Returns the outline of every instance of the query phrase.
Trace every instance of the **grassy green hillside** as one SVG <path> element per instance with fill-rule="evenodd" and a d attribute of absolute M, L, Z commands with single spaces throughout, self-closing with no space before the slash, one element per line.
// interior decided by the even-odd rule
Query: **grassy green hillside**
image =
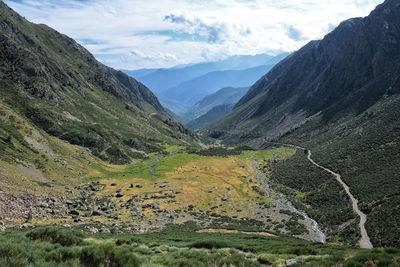
<path fill-rule="evenodd" d="M 0 215 L 7 221 L 19 220 L 24 221 L 27 217 L 49 219 L 53 216 L 67 213 L 67 201 L 74 199 L 81 193 L 76 187 L 87 179 L 87 174 L 97 166 L 103 164 L 134 164 L 137 160 L 150 158 L 153 154 L 168 153 L 168 148 L 179 145 L 196 145 L 195 135 L 185 127 L 168 116 L 154 95 L 142 84 L 122 73 L 102 65 L 86 50 L 73 40 L 44 25 L 31 24 L 0 1 L 0 208 Z"/>
<path fill-rule="evenodd" d="M 44 25 L 35 25 L 26 20 L 0 2 L 0 88 L 2 105 L 7 106 L 38 130 L 43 130 L 48 134 L 69 142 L 71 144 L 89 148 L 94 155 L 108 161 L 116 163 L 125 163 L 142 154 L 134 151 L 154 152 L 163 150 L 155 143 L 163 141 L 173 144 L 181 144 L 193 141 L 193 135 L 185 127 L 168 116 L 154 95 L 144 86 L 121 72 L 109 68 L 96 61 L 92 55 L 73 40 Z M 22 140 L 15 130 L 10 136 L 11 139 Z M 9 132 L 6 125 L 2 125 L 2 132 Z"/>

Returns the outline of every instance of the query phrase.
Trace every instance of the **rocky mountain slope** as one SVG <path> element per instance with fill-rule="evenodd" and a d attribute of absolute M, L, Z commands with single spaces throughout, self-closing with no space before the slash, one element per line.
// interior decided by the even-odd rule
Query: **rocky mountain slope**
<path fill-rule="evenodd" d="M 182 125 L 171 119 L 160 104 L 154 94 L 143 85 L 125 74 L 102 65 L 86 50 L 73 40 L 44 25 L 36 25 L 28 22 L 1 2 L 0 7 L 0 77 L 1 103 L 15 112 L 25 121 L 33 127 L 73 144 L 89 148 L 94 155 L 112 162 L 129 162 L 131 158 L 138 155 L 135 150 L 150 152 L 161 148 L 155 143 L 160 143 L 164 140 L 173 143 L 182 143 L 192 140 L 191 133 Z M 10 119 L 3 122 L 2 135 L 7 142 L 4 146 L 9 146 L 18 140 L 24 140 L 17 127 L 13 133 L 8 127 L 16 127 Z M 21 145 L 28 145 L 21 141 Z"/>
<path fill-rule="evenodd" d="M 302 122 L 307 118 L 320 113 L 327 122 L 336 115 L 340 117 L 343 113 L 352 114 L 358 114 L 374 104 L 383 96 L 389 96 L 399 92 L 399 62 L 400 58 L 399 35 L 399 8 L 396 1 L 388 1 L 380 6 L 366 18 L 356 18 L 345 21 L 338 26 L 336 30 L 326 36 L 323 40 L 311 42 L 297 52 L 286 58 L 252 86 L 249 91 L 238 103 L 233 114 L 216 125 L 214 129 L 237 130 L 247 128 L 253 131 L 262 125 L 263 130 L 267 130 L 266 136 L 274 137 L 291 128 L 294 122 Z M 275 118 L 267 121 L 263 118 Z M 280 130 L 276 131 L 277 126 Z"/>
<path fill-rule="evenodd" d="M 209 127 L 205 132 L 228 143 L 251 143 L 258 146 L 270 140 L 299 144 L 313 149 L 314 155 L 324 165 L 341 174 L 368 216 L 366 227 L 370 233 L 373 245 L 398 245 L 399 235 L 395 221 L 400 221 L 398 209 L 399 205 L 398 192 L 393 192 L 392 188 L 398 188 L 400 164 L 397 159 L 400 148 L 398 137 L 399 126 L 398 107 L 400 85 L 400 2 L 393 0 L 387 0 L 364 18 L 354 18 L 343 22 L 322 40 L 311 42 L 301 49 L 285 59 L 254 84 L 229 115 Z M 304 186 L 298 180 L 310 181 L 310 177 L 306 175 L 302 164 L 288 161 L 280 166 L 270 167 L 276 170 L 275 175 L 276 181 L 286 184 L 287 193 L 306 192 L 305 198 L 309 205 L 321 211 L 321 201 L 332 202 L 332 196 L 327 196 L 323 183 L 317 182 L 321 187 Z M 295 166 L 296 172 L 289 172 L 285 171 Z M 336 218 L 332 215 L 331 226 Z M 330 220 L 325 216 L 322 220 Z"/>
<path fill-rule="evenodd" d="M 145 158 L 152 152 L 163 153 L 167 145 L 195 144 L 193 133 L 181 124 L 173 120 L 164 110 L 153 93 L 140 83 L 124 74 L 100 64 L 88 51 L 71 39 L 44 25 L 31 24 L 0 1 L 0 216 L 7 221 L 24 220 L 28 218 L 46 218 L 51 221 L 50 217 L 55 215 L 66 216 L 72 207 L 69 202 L 80 194 L 80 190 L 74 187 L 84 181 L 87 174 L 95 171 L 96 166 L 113 164 L 134 163 L 138 158 Z"/>

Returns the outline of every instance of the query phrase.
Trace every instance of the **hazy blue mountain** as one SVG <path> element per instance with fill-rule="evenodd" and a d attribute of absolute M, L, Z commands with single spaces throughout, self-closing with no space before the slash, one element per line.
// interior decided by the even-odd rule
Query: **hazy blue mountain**
<path fill-rule="evenodd" d="M 261 54 L 252 56 L 246 55 L 234 56 L 224 60 L 213 62 L 202 63 L 165 69 L 143 69 L 131 71 L 125 69 L 124 72 L 140 81 L 152 90 L 157 95 L 167 89 L 178 85 L 184 82 L 213 71 L 234 70 L 242 70 L 262 65 L 275 64 L 288 55 L 288 52 L 277 56 L 273 56 L 265 54 Z"/>
<path fill-rule="evenodd" d="M 182 116 L 183 118 L 182 122 L 187 122 L 192 120 L 203 115 L 209 111 L 214 107 L 225 104 L 235 104 L 245 95 L 248 90 L 248 87 L 242 87 L 236 88 L 230 87 L 226 87 L 221 89 L 216 92 L 205 97 L 187 110 Z"/>
<path fill-rule="evenodd" d="M 182 117 L 178 115 L 174 112 L 172 111 L 167 108 L 165 108 L 165 111 L 174 119 L 178 121 L 183 121 Z"/>
<path fill-rule="evenodd" d="M 224 116 L 231 112 L 234 105 L 235 104 L 221 104 L 223 105 L 219 105 L 212 107 L 209 111 L 197 118 L 187 123 L 186 126 L 191 129 L 194 130 L 201 128 L 202 128 L 215 122 L 220 119 Z"/>
<path fill-rule="evenodd" d="M 177 101 L 181 106 L 188 105 L 193 105 L 199 101 L 204 97 L 215 92 L 221 88 L 230 86 L 235 87 L 244 87 L 249 86 L 259 79 L 259 77 L 268 72 L 274 65 L 265 65 L 243 70 L 232 70 L 211 72 L 183 83 L 175 87 L 169 88 L 159 95 L 160 99 L 165 102 L 166 99 Z M 168 104 L 166 107 L 171 108 Z"/>
<path fill-rule="evenodd" d="M 136 79 L 138 79 L 144 76 L 149 75 L 152 73 L 153 73 L 159 69 L 139 69 L 137 70 L 122 70 L 123 72 L 132 77 L 136 77 Z"/>

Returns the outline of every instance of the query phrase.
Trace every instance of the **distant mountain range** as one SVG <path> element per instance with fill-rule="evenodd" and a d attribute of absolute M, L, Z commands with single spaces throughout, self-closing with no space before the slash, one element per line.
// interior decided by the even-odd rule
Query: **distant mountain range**
<path fill-rule="evenodd" d="M 277 63 L 288 55 L 288 52 L 277 56 L 263 54 L 251 56 L 234 56 L 222 61 L 196 64 L 182 67 L 178 67 L 167 69 L 144 69 L 124 72 L 142 82 L 150 88 L 158 97 L 163 106 L 167 108 L 179 117 L 185 122 L 195 118 L 193 116 L 194 105 L 203 98 L 214 93 L 218 90 L 225 87 L 247 87 L 254 83 L 258 78 L 266 73 Z M 198 117 L 211 109 L 211 105 L 209 109 L 199 113 Z"/>
<path fill-rule="evenodd" d="M 190 129 L 195 130 L 205 127 L 215 122 L 223 117 L 233 110 L 234 104 L 220 104 L 222 105 L 218 105 L 214 106 L 204 114 L 190 121 L 186 124 Z"/>
<path fill-rule="evenodd" d="M 265 65 L 243 70 L 232 70 L 211 72 L 182 83 L 175 87 L 170 88 L 159 94 L 160 101 L 164 104 L 164 100 L 172 100 L 177 103 L 183 103 L 180 105 L 192 106 L 206 96 L 214 93 L 218 90 L 225 87 L 247 87 L 254 83 L 261 76 L 270 70 L 275 65 Z M 169 109 L 175 108 L 166 105 Z"/>
<path fill-rule="evenodd" d="M 370 233 L 373 244 L 377 246 L 400 245 L 400 224 L 400 197 L 399 193 L 400 175 L 400 113 L 400 2 L 396 0 L 388 0 L 376 8 L 368 17 L 350 19 L 343 22 L 332 32 L 320 40 L 311 42 L 279 63 L 251 87 L 248 92 L 235 106 L 230 114 L 203 130 L 203 132 L 222 140 L 227 144 L 242 144 L 246 143 L 261 146 L 266 145 L 266 141 L 275 141 L 298 144 L 312 149 L 315 156 L 325 165 L 341 174 L 353 193 L 359 201 L 363 211 L 368 215 L 366 227 Z M 306 173 L 306 165 L 297 163 L 295 175 L 298 180 L 286 185 L 296 191 L 306 192 L 311 195 L 304 200 L 319 210 L 323 203 L 333 203 L 325 191 L 310 191 L 310 186 L 301 187 L 301 177 L 310 178 Z M 283 179 L 289 179 L 285 173 L 291 167 L 283 165 L 279 175 Z M 330 225 L 338 222 L 332 214 L 332 222 L 325 217 L 320 220 L 328 220 Z M 285 180 L 278 180 L 285 184 Z"/>
<path fill-rule="evenodd" d="M 214 62 L 210 62 L 194 64 L 182 67 L 176 67 L 164 69 L 154 69 L 126 70 L 122 70 L 127 74 L 133 77 L 147 86 L 157 95 L 167 89 L 177 86 L 182 83 L 214 71 L 235 70 L 243 70 L 263 65 L 276 64 L 283 58 L 289 54 L 286 53 L 275 57 L 275 56 L 265 54 L 253 55 L 255 56 L 247 55 L 234 56 L 227 58 L 229 59 Z"/>
<path fill-rule="evenodd" d="M 247 87 L 242 87 L 236 88 L 230 87 L 226 87 L 219 90 L 218 91 L 207 96 L 202 99 L 195 104 L 183 115 L 185 119 L 193 119 L 198 117 L 204 114 L 216 106 L 226 104 L 235 104 L 245 95 L 249 88 Z"/>

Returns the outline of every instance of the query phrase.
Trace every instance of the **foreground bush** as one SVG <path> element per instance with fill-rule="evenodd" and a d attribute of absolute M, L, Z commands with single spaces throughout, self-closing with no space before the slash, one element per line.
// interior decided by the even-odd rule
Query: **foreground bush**
<path fill-rule="evenodd" d="M 55 266 L 82 267 L 167 266 L 219 266 L 263 266 L 271 264 L 277 266 L 283 265 L 286 259 L 297 259 L 297 266 L 400 266 L 400 250 L 396 248 L 366 250 L 342 246 L 335 246 L 324 244 L 317 244 L 297 239 L 282 237 L 277 238 L 235 234 L 195 233 L 193 225 L 186 224 L 181 227 L 177 225 L 171 226 L 159 232 L 151 232 L 139 235 L 125 234 L 102 234 L 92 235 L 90 239 L 85 239 L 85 234 L 68 229 L 55 227 L 42 227 L 29 231 L 9 229 L 0 234 L 0 266 L 21 266 L 40 267 Z"/>
<path fill-rule="evenodd" d="M 230 247 L 227 242 L 219 240 L 199 240 L 201 241 L 197 241 L 191 244 L 190 247 L 197 248 L 213 249 L 224 248 L 228 248 Z"/>
<path fill-rule="evenodd" d="M 68 229 L 63 228 L 51 227 L 41 227 L 32 230 L 27 233 L 27 237 L 33 240 L 38 240 L 47 241 L 51 243 L 57 243 L 63 246 L 69 246 L 78 245 L 83 243 L 83 234 L 79 232 Z"/>

